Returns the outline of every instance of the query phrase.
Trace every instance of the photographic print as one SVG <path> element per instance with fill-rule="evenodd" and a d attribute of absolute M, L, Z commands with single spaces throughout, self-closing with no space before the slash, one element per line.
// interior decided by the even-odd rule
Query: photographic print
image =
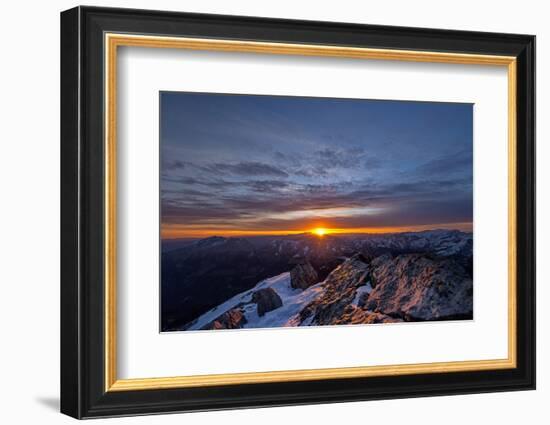
<path fill-rule="evenodd" d="M 176 92 L 160 92 L 160 178 L 161 294 L 160 313 L 161 332 L 336 325 L 352 325 L 473 319 L 473 104 L 459 103 Z"/>

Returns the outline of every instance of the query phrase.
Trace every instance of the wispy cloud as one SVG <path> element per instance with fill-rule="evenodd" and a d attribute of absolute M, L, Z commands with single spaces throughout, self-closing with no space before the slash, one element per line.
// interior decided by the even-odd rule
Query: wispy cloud
<path fill-rule="evenodd" d="M 288 177 L 287 173 L 273 165 L 257 162 L 239 162 L 237 163 L 215 163 L 204 166 L 204 169 L 214 174 L 231 174 L 241 176 L 265 176 L 284 177 Z"/>

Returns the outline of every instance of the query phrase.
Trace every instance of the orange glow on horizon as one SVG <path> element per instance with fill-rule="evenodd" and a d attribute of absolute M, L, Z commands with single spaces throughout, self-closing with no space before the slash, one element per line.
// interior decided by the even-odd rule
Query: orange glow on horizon
<path fill-rule="evenodd" d="M 369 233 L 373 234 L 409 232 L 437 229 L 452 229 L 470 232 L 472 229 L 472 223 L 439 223 L 441 224 L 406 226 L 382 227 L 342 228 L 338 228 L 318 227 L 311 229 L 262 230 L 209 229 L 196 229 L 175 225 L 163 225 L 161 232 L 161 239 L 198 238 L 204 238 L 212 236 L 233 237 L 258 236 L 278 236 L 304 234 L 313 234 L 320 237 L 332 234 L 350 234 Z"/>
<path fill-rule="evenodd" d="M 330 230 L 323 228 L 316 228 L 312 230 L 312 233 L 317 235 L 321 237 L 330 232 L 328 231 Z"/>

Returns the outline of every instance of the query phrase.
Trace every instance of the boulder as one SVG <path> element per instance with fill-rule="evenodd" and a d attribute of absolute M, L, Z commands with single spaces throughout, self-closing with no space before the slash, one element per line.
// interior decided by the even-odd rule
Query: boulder
<path fill-rule="evenodd" d="M 467 270 L 462 264 L 452 259 L 432 258 L 422 254 L 407 254 L 395 257 L 385 256 L 374 260 L 371 264 L 372 268 L 371 272 L 374 289 L 370 294 L 364 305 L 364 309 L 411 321 L 465 319 L 471 319 L 473 308 L 473 286 L 472 279 Z"/>
<path fill-rule="evenodd" d="M 296 265 L 290 272 L 291 282 L 291 287 L 297 289 L 306 289 L 311 286 L 318 282 L 318 274 L 309 262 L 304 262 Z"/>
<path fill-rule="evenodd" d="M 269 287 L 267 288 L 263 288 L 256 291 L 252 294 L 252 302 L 257 303 L 257 312 L 260 317 L 266 313 L 273 310 L 277 309 L 283 305 L 282 300 L 274 289 Z"/>

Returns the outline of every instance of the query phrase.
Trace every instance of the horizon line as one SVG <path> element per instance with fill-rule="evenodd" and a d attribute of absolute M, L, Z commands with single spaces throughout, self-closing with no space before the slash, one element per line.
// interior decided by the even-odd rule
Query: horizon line
<path fill-rule="evenodd" d="M 288 236 L 306 234 L 315 234 L 316 226 L 310 229 L 290 230 L 267 230 L 263 231 L 259 230 L 224 230 L 220 229 L 217 231 L 203 231 L 201 230 L 191 231 L 161 230 L 160 240 L 193 239 L 202 239 L 215 236 L 220 237 L 244 237 L 267 236 Z M 325 231 L 325 236 L 334 235 L 369 234 L 386 234 L 416 232 L 435 230 L 456 230 L 464 232 L 473 232 L 473 222 L 430 225 L 390 227 L 356 228 L 338 228 L 322 227 Z"/>

